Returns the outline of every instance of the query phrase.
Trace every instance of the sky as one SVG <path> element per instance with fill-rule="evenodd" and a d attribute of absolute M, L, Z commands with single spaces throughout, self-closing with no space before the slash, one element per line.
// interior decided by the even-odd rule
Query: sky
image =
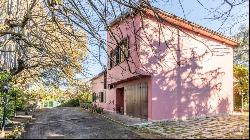
<path fill-rule="evenodd" d="M 234 18 L 229 18 L 227 22 L 221 27 L 225 27 L 221 29 L 220 30 L 221 25 L 221 21 L 206 19 L 212 16 L 209 11 L 208 11 L 197 2 L 197 0 L 181 0 L 185 15 L 184 17 L 183 11 L 180 5 L 178 0 L 156 0 L 156 2 L 152 5 L 162 10 L 166 11 L 193 22 L 208 28 L 222 33 L 228 36 L 232 36 L 237 33 L 238 29 L 240 25 L 245 24 L 249 25 L 249 24 L 248 20 L 241 22 L 240 20 L 240 23 L 233 26 L 233 28 L 230 32 L 227 27 L 231 26 L 232 22 L 235 22 L 235 18 L 238 13 L 246 13 L 247 10 L 249 14 L 248 5 L 248 4 L 243 6 L 237 7 L 236 6 L 233 10 L 232 8 L 232 14 L 236 16 Z M 83 67 L 87 68 L 85 70 L 88 74 L 87 73 L 88 77 L 92 77 L 103 71 L 103 66 L 99 65 L 101 64 L 91 55 L 90 54 L 87 60 L 83 65 Z M 221 4 L 222 0 L 200 0 L 201 3 L 207 8 L 217 7 L 217 6 Z M 101 52 L 101 59 L 100 59 L 103 64 L 107 64 L 107 57 L 105 52 Z M 97 56 L 99 55 L 99 48 L 89 46 L 90 50 Z M 224 5 L 219 9 L 223 10 L 221 11 L 226 10 L 231 7 L 227 6 L 229 5 Z M 106 36 L 104 33 L 103 35 L 104 39 Z M 81 78 L 81 75 L 76 76 Z M 247 16 L 247 20 L 250 17 L 248 16 Z M 242 18 L 238 18 L 240 19 L 242 20 Z"/>

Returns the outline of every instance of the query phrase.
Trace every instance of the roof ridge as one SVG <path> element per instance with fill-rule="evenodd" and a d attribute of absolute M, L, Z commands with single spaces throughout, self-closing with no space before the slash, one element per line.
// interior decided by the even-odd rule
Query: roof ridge
<path fill-rule="evenodd" d="M 238 41 L 234 38 L 232 37 L 230 37 L 221 32 L 216 31 L 207 27 L 203 26 L 199 24 L 186 19 L 176 15 L 170 12 L 166 11 L 163 10 L 153 6 L 151 7 L 155 10 L 157 10 L 165 14 L 167 14 L 176 18 L 185 22 L 187 22 L 187 23 L 192 25 L 192 24 L 199 27 L 200 28 L 206 30 L 210 32 L 215 33 L 221 36 L 234 41 Z"/>
<path fill-rule="evenodd" d="M 95 79 L 103 75 L 107 70 L 106 69 L 102 71 L 91 78 L 90 81 Z"/>
<path fill-rule="evenodd" d="M 158 13 L 162 15 L 160 16 L 165 16 L 169 18 L 173 18 L 171 19 L 187 25 L 179 25 L 173 22 L 171 24 L 179 26 L 182 28 L 189 30 L 191 30 L 195 32 L 193 28 L 198 28 L 195 30 L 201 34 L 214 39 L 220 41 L 224 39 L 224 41 L 221 41 L 232 46 L 237 46 L 238 42 L 235 38 L 227 36 L 226 35 L 222 33 L 201 25 L 185 19 L 174 14 L 166 11 L 164 11 L 158 8 L 153 6 L 144 5 L 140 7 L 140 5 L 138 8 L 142 8 L 146 13 L 152 16 L 154 16 L 155 12 L 160 12 Z M 135 13 L 139 10 L 137 9 L 135 9 L 129 8 L 126 13 L 124 13 L 119 16 L 109 23 L 108 25 L 111 27 L 115 25 L 122 20 L 122 18 L 128 17 L 131 14 L 137 14 Z M 165 21 L 168 21 L 162 17 Z M 189 27 L 183 27 L 185 26 L 191 26 Z M 216 36 L 213 36 L 214 35 Z"/>

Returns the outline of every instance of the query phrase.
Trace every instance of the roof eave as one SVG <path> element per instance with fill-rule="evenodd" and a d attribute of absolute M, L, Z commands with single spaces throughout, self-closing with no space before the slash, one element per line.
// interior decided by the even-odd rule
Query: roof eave
<path fill-rule="evenodd" d="M 164 17 L 164 19 L 172 24 L 176 24 L 175 25 L 185 29 L 187 29 L 206 36 L 222 42 L 223 43 L 230 45 L 231 47 L 235 47 L 239 46 L 239 44 L 235 39 L 231 38 L 207 28 L 192 22 L 184 19 L 175 15 L 161 10 L 153 7 L 154 8 L 144 8 L 146 14 L 153 16 L 155 15 L 155 11 L 152 10 L 160 11 L 159 12 L 159 14 Z M 137 12 L 135 11 L 137 10 L 130 10 L 128 11 L 109 23 L 109 27 L 112 27 L 122 21 L 122 19 L 126 18 L 131 15 Z"/>
<path fill-rule="evenodd" d="M 105 70 L 101 72 L 89 80 L 92 81 L 102 76 L 103 75 L 105 75 L 103 74 L 107 71 Z"/>

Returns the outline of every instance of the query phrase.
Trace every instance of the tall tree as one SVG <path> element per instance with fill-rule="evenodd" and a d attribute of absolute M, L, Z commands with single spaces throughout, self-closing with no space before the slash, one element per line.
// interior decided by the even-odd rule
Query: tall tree
<path fill-rule="evenodd" d="M 4 57 L 9 61 L 1 61 L 0 66 L 5 67 L 11 67 L 11 74 L 15 76 L 18 83 L 24 83 L 31 82 L 31 80 L 37 80 L 41 78 L 47 78 L 48 80 L 59 81 L 64 78 L 69 81 L 73 80 L 75 73 L 78 73 L 82 71 L 82 62 L 85 58 L 87 46 L 87 37 L 83 30 L 77 29 L 65 20 L 61 20 L 56 17 L 52 17 L 48 8 L 42 0 L 2 0 L 0 7 L 0 18 L 2 22 L 0 22 L 1 52 L 0 56 L 12 56 L 10 57 Z M 15 63 L 12 65 L 7 63 Z"/>

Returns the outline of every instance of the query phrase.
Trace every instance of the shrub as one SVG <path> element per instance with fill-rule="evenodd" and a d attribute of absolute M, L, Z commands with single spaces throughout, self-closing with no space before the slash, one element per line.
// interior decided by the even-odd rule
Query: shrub
<path fill-rule="evenodd" d="M 79 107 L 80 106 L 78 97 L 77 99 L 72 99 L 66 102 L 61 104 L 59 107 Z"/>
<path fill-rule="evenodd" d="M 244 111 L 249 111 L 249 103 L 245 103 L 244 107 Z"/>
<path fill-rule="evenodd" d="M 90 112 L 95 112 L 101 114 L 103 113 L 103 108 L 101 107 L 97 107 L 97 105 L 95 104 L 93 105 L 89 108 Z"/>
<path fill-rule="evenodd" d="M 99 107 L 97 109 L 96 107 L 96 112 L 100 114 L 103 114 L 103 108 Z"/>
<path fill-rule="evenodd" d="M 11 87 L 6 96 L 7 100 L 8 98 L 7 107 L 7 117 L 15 116 L 14 115 L 16 110 L 17 111 L 24 111 L 25 109 L 25 105 L 27 101 L 25 101 L 24 96 L 24 92 L 19 89 L 20 88 L 15 87 Z M 4 97 L 0 96 L 0 101 L 3 105 L 3 98 Z M 0 108 L 0 114 L 2 114 L 2 110 Z"/>
<path fill-rule="evenodd" d="M 87 102 L 87 103 L 92 101 L 92 94 L 88 92 L 85 92 L 80 94 L 76 97 L 78 98 L 80 102 Z"/>
<path fill-rule="evenodd" d="M 90 102 L 85 102 L 87 103 L 83 103 L 83 108 L 86 109 L 90 109 L 92 107 L 92 103 Z"/>

